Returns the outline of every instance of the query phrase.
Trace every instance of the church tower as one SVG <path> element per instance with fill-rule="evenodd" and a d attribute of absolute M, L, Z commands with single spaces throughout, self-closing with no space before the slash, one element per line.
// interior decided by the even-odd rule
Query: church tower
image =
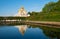
<path fill-rule="evenodd" d="M 18 11 L 18 12 L 17 16 L 22 17 L 28 17 L 29 16 L 25 9 L 23 8 L 25 7 L 21 7 Z"/>

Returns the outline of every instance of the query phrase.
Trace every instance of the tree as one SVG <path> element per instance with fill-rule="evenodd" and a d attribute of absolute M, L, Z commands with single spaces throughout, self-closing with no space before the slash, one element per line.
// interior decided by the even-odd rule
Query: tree
<path fill-rule="evenodd" d="M 55 5 L 55 2 L 48 2 L 50 3 L 46 4 L 42 10 L 42 12 L 48 13 L 52 11 L 54 10 L 52 10 Z"/>

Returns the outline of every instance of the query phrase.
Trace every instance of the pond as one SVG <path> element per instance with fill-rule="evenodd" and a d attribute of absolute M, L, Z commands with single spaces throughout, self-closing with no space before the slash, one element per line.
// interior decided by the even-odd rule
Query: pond
<path fill-rule="evenodd" d="M 0 39 L 60 39 L 60 28 L 57 28 L 45 27 L 34 25 L 9 25 L 11 26 L 6 25 L 4 26 L 0 25 Z"/>

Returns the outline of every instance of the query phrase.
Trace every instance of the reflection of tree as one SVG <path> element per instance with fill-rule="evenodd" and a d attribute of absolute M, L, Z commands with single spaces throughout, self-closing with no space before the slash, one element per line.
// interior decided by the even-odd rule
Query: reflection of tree
<path fill-rule="evenodd" d="M 45 30 L 46 31 L 42 31 L 44 32 L 46 36 L 50 37 L 51 39 L 58 38 L 60 39 L 59 35 L 60 33 L 58 32 L 49 31 Z"/>
<path fill-rule="evenodd" d="M 60 39 L 60 28 L 55 28 L 49 27 L 37 26 L 31 26 L 34 28 L 38 27 L 39 28 L 43 30 L 43 33 L 51 39 L 58 38 L 56 39 Z"/>
<path fill-rule="evenodd" d="M 51 39 L 58 38 L 56 39 L 60 39 L 60 30 L 59 32 L 60 29 L 56 28 L 54 28 L 42 27 L 43 31 L 43 33 Z"/>

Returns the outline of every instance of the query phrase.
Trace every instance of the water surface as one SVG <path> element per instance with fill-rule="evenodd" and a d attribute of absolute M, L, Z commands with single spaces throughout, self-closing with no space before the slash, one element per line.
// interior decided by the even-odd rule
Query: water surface
<path fill-rule="evenodd" d="M 60 29 L 59 28 L 55 28 L 43 27 L 39 26 L 27 25 L 18 25 L 14 26 L 0 26 L 0 39 L 60 39 Z"/>

